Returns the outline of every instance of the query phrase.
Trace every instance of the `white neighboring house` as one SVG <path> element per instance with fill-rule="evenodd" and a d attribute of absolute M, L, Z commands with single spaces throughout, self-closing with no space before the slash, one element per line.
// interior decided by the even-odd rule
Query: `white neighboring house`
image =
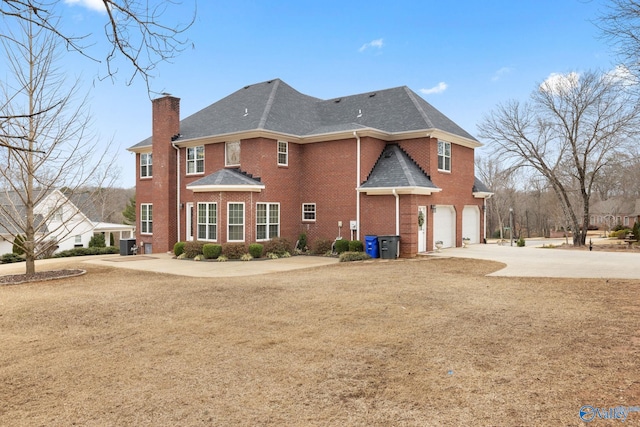
<path fill-rule="evenodd" d="M 80 196 L 74 197 L 82 209 L 81 209 L 59 190 L 53 190 L 42 199 L 34 208 L 36 218 L 44 219 L 44 225 L 39 235 L 40 237 L 44 235 L 48 238 L 57 240 L 57 252 L 80 247 L 87 247 L 94 234 L 104 234 L 106 246 L 118 246 L 121 239 L 135 238 L 135 227 L 131 225 L 106 223 L 98 221 L 94 211 L 94 205 L 87 202 L 87 198 Z M 7 225 L 2 224 L 0 228 L 0 254 L 12 252 L 13 238 L 7 229 Z"/>

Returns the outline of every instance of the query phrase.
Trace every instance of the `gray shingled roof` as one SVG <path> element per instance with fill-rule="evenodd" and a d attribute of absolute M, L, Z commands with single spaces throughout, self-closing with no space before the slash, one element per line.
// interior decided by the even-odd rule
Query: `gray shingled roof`
<path fill-rule="evenodd" d="M 492 193 L 492 191 L 482 182 L 476 177 L 474 177 L 474 183 L 472 191 L 474 193 L 478 192 L 485 193 Z"/>
<path fill-rule="evenodd" d="M 245 87 L 180 121 L 181 140 L 255 130 L 264 130 L 293 135 L 302 137 L 340 131 L 347 131 L 371 128 L 390 133 L 434 129 L 438 129 L 468 139 L 477 140 L 472 136 L 406 86 L 323 100 L 300 93 L 279 79 L 275 79 Z M 130 148 L 138 148 L 151 145 L 151 138 L 148 138 Z"/>
<path fill-rule="evenodd" d="M 204 177 L 189 184 L 188 187 L 207 186 L 212 186 L 216 185 L 223 186 L 234 185 L 232 186 L 241 185 L 255 186 L 258 185 L 265 185 L 260 180 L 252 177 L 235 168 L 225 168 Z"/>
<path fill-rule="evenodd" d="M 366 181 L 359 187 L 363 189 L 370 188 L 388 188 L 411 187 L 421 187 L 437 189 L 430 179 L 408 155 L 396 144 L 389 144 L 385 148 Z"/>

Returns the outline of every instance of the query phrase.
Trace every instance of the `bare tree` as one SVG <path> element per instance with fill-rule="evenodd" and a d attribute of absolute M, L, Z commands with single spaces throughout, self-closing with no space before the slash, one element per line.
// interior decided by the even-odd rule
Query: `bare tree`
<path fill-rule="evenodd" d="M 555 75 L 540 85 L 531 95 L 529 102 L 523 103 L 513 100 L 499 106 L 483 119 L 479 127 L 481 137 L 487 139 L 494 145 L 496 153 L 514 167 L 532 167 L 546 179 L 558 198 L 568 225 L 573 229 L 573 245 L 584 245 L 589 221 L 589 204 L 594 185 L 608 159 L 623 151 L 638 133 L 640 107 L 628 88 L 628 81 L 609 74 L 591 71 L 580 74 Z"/>
<path fill-rule="evenodd" d="M 514 169 L 507 168 L 499 161 L 495 159 L 487 157 L 478 157 L 476 160 L 476 170 L 483 183 L 488 186 L 494 194 L 487 201 L 487 227 L 491 236 L 498 229 L 500 240 L 504 238 L 503 232 L 509 221 L 509 209 L 515 205 L 515 180 Z"/>
<path fill-rule="evenodd" d="M 66 31 L 60 19 L 64 14 L 61 0 L 0 0 L 0 15 L 7 21 L 14 21 L 23 24 L 28 23 L 47 32 L 64 44 L 67 50 L 74 51 L 92 60 L 106 64 L 107 76 L 112 77 L 118 72 L 117 63 L 120 58 L 124 58 L 134 68 L 128 80 L 130 84 L 136 76 L 142 77 L 149 88 L 149 80 L 158 64 L 172 59 L 189 44 L 188 39 L 182 38 L 195 19 L 195 0 L 192 16 L 183 24 L 171 22 L 184 10 L 182 3 L 174 0 L 160 0 L 153 2 L 142 0 L 101 0 L 104 6 L 104 36 L 109 44 L 105 52 L 93 52 L 98 40 L 91 34 L 73 34 Z M 2 31 L 0 37 L 9 40 L 12 36 Z"/>
<path fill-rule="evenodd" d="M 603 14 L 596 23 L 603 35 L 615 48 L 619 58 L 625 66 L 626 70 L 638 78 L 640 75 L 640 1 L 636 0 L 609 0 L 606 4 Z"/>
<path fill-rule="evenodd" d="M 78 82 L 67 83 L 64 74 L 56 69 L 55 60 L 59 57 L 60 41 L 55 34 L 37 26 L 31 19 L 20 23 L 21 33 L 13 32 L 2 40 L 6 61 L 11 73 L 0 85 L 0 114 L 7 118 L 3 124 L 3 130 L 8 136 L 0 136 L 0 144 L 12 147 L 0 151 L 0 181 L 2 201 L 0 205 L 0 218 L 7 232 L 16 238 L 26 255 L 26 274 L 35 274 L 35 261 L 41 253 L 47 251 L 52 238 L 62 239 L 73 232 L 73 226 L 66 221 L 51 222 L 60 212 L 61 207 L 79 191 L 86 187 L 103 188 L 115 162 L 110 143 L 102 145 L 89 131 L 91 124 L 86 98 L 76 99 L 78 94 Z M 65 188 L 54 197 L 52 193 L 59 188 Z M 66 212 L 67 216 L 73 216 L 79 212 Z"/>

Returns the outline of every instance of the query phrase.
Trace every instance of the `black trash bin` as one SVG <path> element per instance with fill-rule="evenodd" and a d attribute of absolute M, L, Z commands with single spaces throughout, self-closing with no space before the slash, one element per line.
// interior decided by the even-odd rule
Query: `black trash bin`
<path fill-rule="evenodd" d="M 133 249 L 136 245 L 136 239 L 134 238 L 132 239 L 121 239 L 120 242 L 120 255 L 123 256 L 130 255 L 134 255 Z"/>
<path fill-rule="evenodd" d="M 398 244 L 401 236 L 395 235 L 390 235 L 388 236 L 378 236 L 378 240 L 380 252 L 380 258 L 385 259 L 396 259 L 398 255 Z"/>
<path fill-rule="evenodd" d="M 365 236 L 365 252 L 372 258 L 379 258 L 379 253 L 378 236 L 373 235 L 369 235 Z"/>

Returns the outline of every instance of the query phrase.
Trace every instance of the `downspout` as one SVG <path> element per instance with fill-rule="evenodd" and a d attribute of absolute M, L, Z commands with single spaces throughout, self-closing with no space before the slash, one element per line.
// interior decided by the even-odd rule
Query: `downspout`
<path fill-rule="evenodd" d="M 399 195 L 397 192 L 396 188 L 392 188 L 392 193 L 395 197 L 396 201 L 395 206 L 396 204 L 396 235 L 400 236 L 400 210 L 399 199 Z"/>
<path fill-rule="evenodd" d="M 356 177 L 357 181 L 356 186 L 356 240 L 360 240 L 360 209 L 361 211 L 360 202 L 360 194 L 358 188 L 361 183 L 361 141 L 355 130 L 353 133 L 357 141 L 357 166 Z"/>
<path fill-rule="evenodd" d="M 174 142 L 171 142 L 172 147 L 176 150 L 177 154 L 177 168 L 176 185 L 176 195 L 177 199 L 176 203 L 177 217 L 177 241 L 179 242 L 181 241 L 180 226 L 180 219 L 181 221 L 180 212 L 180 150 Z"/>

